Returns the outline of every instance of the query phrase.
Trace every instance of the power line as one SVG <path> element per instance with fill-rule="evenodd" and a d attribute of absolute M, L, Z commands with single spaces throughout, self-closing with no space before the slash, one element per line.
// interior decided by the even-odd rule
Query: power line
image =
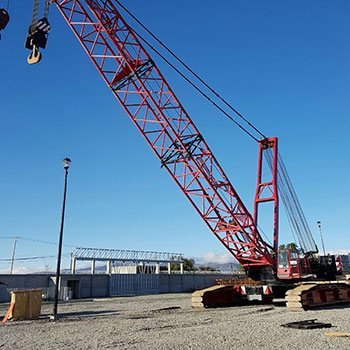
<path fill-rule="evenodd" d="M 25 237 L 19 236 L 2 236 L 4 237 L 0 237 L 0 239 L 12 239 L 17 238 L 21 240 L 30 241 L 32 242 L 46 244 L 53 245 L 57 246 L 58 244 L 57 242 L 41 240 L 37 239 L 33 239 Z M 78 247 L 78 245 L 75 245 L 63 244 L 63 246 L 74 248 Z"/>
<path fill-rule="evenodd" d="M 55 245 L 57 246 L 58 244 L 57 242 L 47 241 L 43 240 L 33 239 L 25 237 L 20 237 L 18 238 L 24 240 L 28 241 L 32 241 L 33 242 L 46 244 Z M 74 248 L 75 248 L 78 246 L 76 245 L 63 244 L 63 246 Z"/>
<path fill-rule="evenodd" d="M 14 261 L 21 261 L 38 260 L 55 259 L 58 257 L 56 255 L 52 255 L 50 256 L 41 256 L 23 257 L 15 258 Z M 13 260 L 10 258 L 0 258 L 0 262 L 9 262 Z M 70 253 L 62 254 L 62 256 L 70 257 Z"/>

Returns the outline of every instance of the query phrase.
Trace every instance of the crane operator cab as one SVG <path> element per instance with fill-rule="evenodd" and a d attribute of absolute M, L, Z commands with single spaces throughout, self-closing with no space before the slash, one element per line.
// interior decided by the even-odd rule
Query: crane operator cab
<path fill-rule="evenodd" d="M 278 263 L 277 276 L 279 279 L 283 279 L 296 280 L 310 275 L 310 267 L 307 258 L 301 254 L 300 250 L 293 248 L 289 248 L 285 249 L 280 249 L 278 255 Z"/>
<path fill-rule="evenodd" d="M 1 31 L 6 28 L 7 25 L 10 19 L 10 17 L 8 13 L 5 9 L 1 8 L 0 11 L 0 40 L 1 38 Z"/>

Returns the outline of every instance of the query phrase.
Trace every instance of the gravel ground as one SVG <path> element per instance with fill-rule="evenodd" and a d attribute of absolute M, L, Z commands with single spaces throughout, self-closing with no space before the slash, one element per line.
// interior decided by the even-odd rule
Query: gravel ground
<path fill-rule="evenodd" d="M 59 305 L 60 318 L 55 324 L 47 319 L 53 305 L 43 304 L 41 320 L 35 321 L 23 321 L 9 322 L 0 328 L 0 349 L 24 349 L 28 350 L 49 349 L 153 349 L 161 350 L 212 349 L 242 349 L 246 350 L 277 349 L 318 349 L 350 349 L 350 338 L 336 338 L 324 336 L 324 331 L 343 332 L 350 332 L 350 308 L 336 308 L 295 313 L 289 312 L 285 307 L 265 305 L 243 306 L 227 308 L 196 310 L 191 308 L 190 294 L 168 294 L 160 295 L 98 299 L 69 302 Z M 333 327 L 329 329 L 303 330 L 280 327 L 283 323 L 317 318 L 321 322 L 332 323 Z M 8 304 L 0 304 L 0 314 L 5 315 Z"/>

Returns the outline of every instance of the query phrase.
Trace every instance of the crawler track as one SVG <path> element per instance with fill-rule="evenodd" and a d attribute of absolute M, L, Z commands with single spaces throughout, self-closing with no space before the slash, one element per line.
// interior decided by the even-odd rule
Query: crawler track
<path fill-rule="evenodd" d="M 350 285 L 346 283 L 329 282 L 302 284 L 292 289 L 287 291 L 286 296 L 287 308 L 291 311 L 301 311 L 319 307 L 324 307 L 329 305 L 350 303 Z"/>

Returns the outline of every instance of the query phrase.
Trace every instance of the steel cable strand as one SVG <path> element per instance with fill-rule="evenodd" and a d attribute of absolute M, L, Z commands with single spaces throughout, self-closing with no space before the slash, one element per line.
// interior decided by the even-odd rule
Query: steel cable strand
<path fill-rule="evenodd" d="M 294 188 L 289 176 L 286 168 L 282 159 L 280 158 L 279 160 L 280 164 L 280 168 L 283 172 L 285 176 L 287 183 L 289 189 L 293 198 L 294 204 L 298 213 L 299 219 L 304 229 L 304 232 L 305 238 L 308 242 L 309 246 L 309 252 L 313 251 L 313 252 L 317 251 L 317 247 L 313 238 L 310 228 L 308 224 L 305 216 Z"/>
<path fill-rule="evenodd" d="M 299 229 L 300 224 L 297 222 L 295 212 L 293 208 L 289 194 L 284 183 L 284 178 L 280 175 L 278 170 L 277 183 L 278 189 L 280 190 L 282 202 L 286 210 L 287 217 L 289 222 L 293 237 L 296 241 L 296 236 L 298 237 L 297 241 L 303 250 L 305 249 L 306 245 L 304 240 L 300 233 L 300 227 Z M 268 152 L 264 152 L 268 165 L 272 171 L 272 160 L 273 158 L 271 149 L 266 151 Z"/>
<path fill-rule="evenodd" d="M 300 221 L 300 217 L 296 208 L 294 204 L 295 204 L 290 192 L 286 183 L 286 179 L 284 175 L 285 174 L 280 172 L 282 171 L 278 171 L 278 175 L 281 181 L 281 185 L 280 186 L 283 190 L 284 195 L 286 199 L 286 203 L 296 234 L 299 239 L 299 243 L 303 251 L 307 251 L 308 249 L 307 244 L 304 238 L 304 236 L 302 232 L 303 230 L 303 226 L 301 222 Z"/>
<path fill-rule="evenodd" d="M 290 193 L 292 200 L 292 204 L 294 208 L 294 212 L 297 214 L 296 218 L 299 223 L 301 232 L 305 246 L 306 252 L 315 251 L 316 245 L 311 243 L 313 242 L 311 233 L 299 201 L 293 186 L 288 175 L 286 168 L 281 159 L 279 168 L 282 172 L 289 194 Z"/>
<path fill-rule="evenodd" d="M 287 169 L 286 168 L 282 160 L 281 159 L 281 164 L 280 168 L 284 171 L 288 185 L 291 190 L 291 194 L 293 198 L 294 204 L 298 212 L 299 217 L 302 224 L 303 225 L 307 240 L 309 241 L 310 247 L 312 247 L 312 243 L 314 243 L 312 237 L 311 232 L 302 209 L 298 198 L 295 191 L 292 183 L 288 175 Z"/>
<path fill-rule="evenodd" d="M 247 134 L 257 142 L 259 142 L 258 138 L 256 137 L 243 126 L 239 123 L 228 113 L 213 100 L 200 88 L 183 73 L 146 39 L 139 33 L 133 28 L 132 29 L 133 31 L 138 37 L 141 40 L 165 62 L 186 81 L 198 92 L 204 97 L 217 109 L 229 119 L 233 122 L 243 131 Z M 164 48 L 193 75 L 213 93 L 220 99 L 233 111 L 252 128 L 264 138 L 267 137 L 261 132 L 247 119 L 225 100 L 213 89 L 197 74 L 184 62 L 166 46 L 149 30 L 129 11 L 117 0 L 116 1 L 130 16 Z"/>
<path fill-rule="evenodd" d="M 39 7 L 39 0 L 34 0 L 33 5 L 32 20 L 31 25 L 34 26 L 37 22 L 38 13 Z"/>
<path fill-rule="evenodd" d="M 44 18 L 48 19 L 49 12 L 49 8 L 51 0 L 45 0 L 44 11 Z"/>
<path fill-rule="evenodd" d="M 228 107 L 234 112 L 251 127 L 264 138 L 266 138 L 266 136 L 246 118 L 215 90 L 207 83 L 206 83 L 202 77 L 197 73 L 177 55 L 166 45 L 149 29 L 119 1 L 115 0 L 124 11 L 128 13 L 130 17 L 134 19 L 149 35 L 155 40 L 172 56 L 183 66 L 195 77 L 205 86 L 217 97 Z"/>
<path fill-rule="evenodd" d="M 290 226 L 293 237 L 296 242 L 298 241 L 300 246 L 302 246 L 302 240 L 300 236 L 299 235 L 299 231 L 297 225 L 297 224 L 293 218 L 293 212 L 288 199 L 288 194 L 283 183 L 280 178 L 280 176 L 278 176 L 277 186 L 281 195 L 282 202 L 284 206 L 286 211 L 286 215 Z M 271 153 L 269 163 L 271 170 L 272 168 L 272 151 Z M 295 237 L 297 236 L 298 238 Z"/>

